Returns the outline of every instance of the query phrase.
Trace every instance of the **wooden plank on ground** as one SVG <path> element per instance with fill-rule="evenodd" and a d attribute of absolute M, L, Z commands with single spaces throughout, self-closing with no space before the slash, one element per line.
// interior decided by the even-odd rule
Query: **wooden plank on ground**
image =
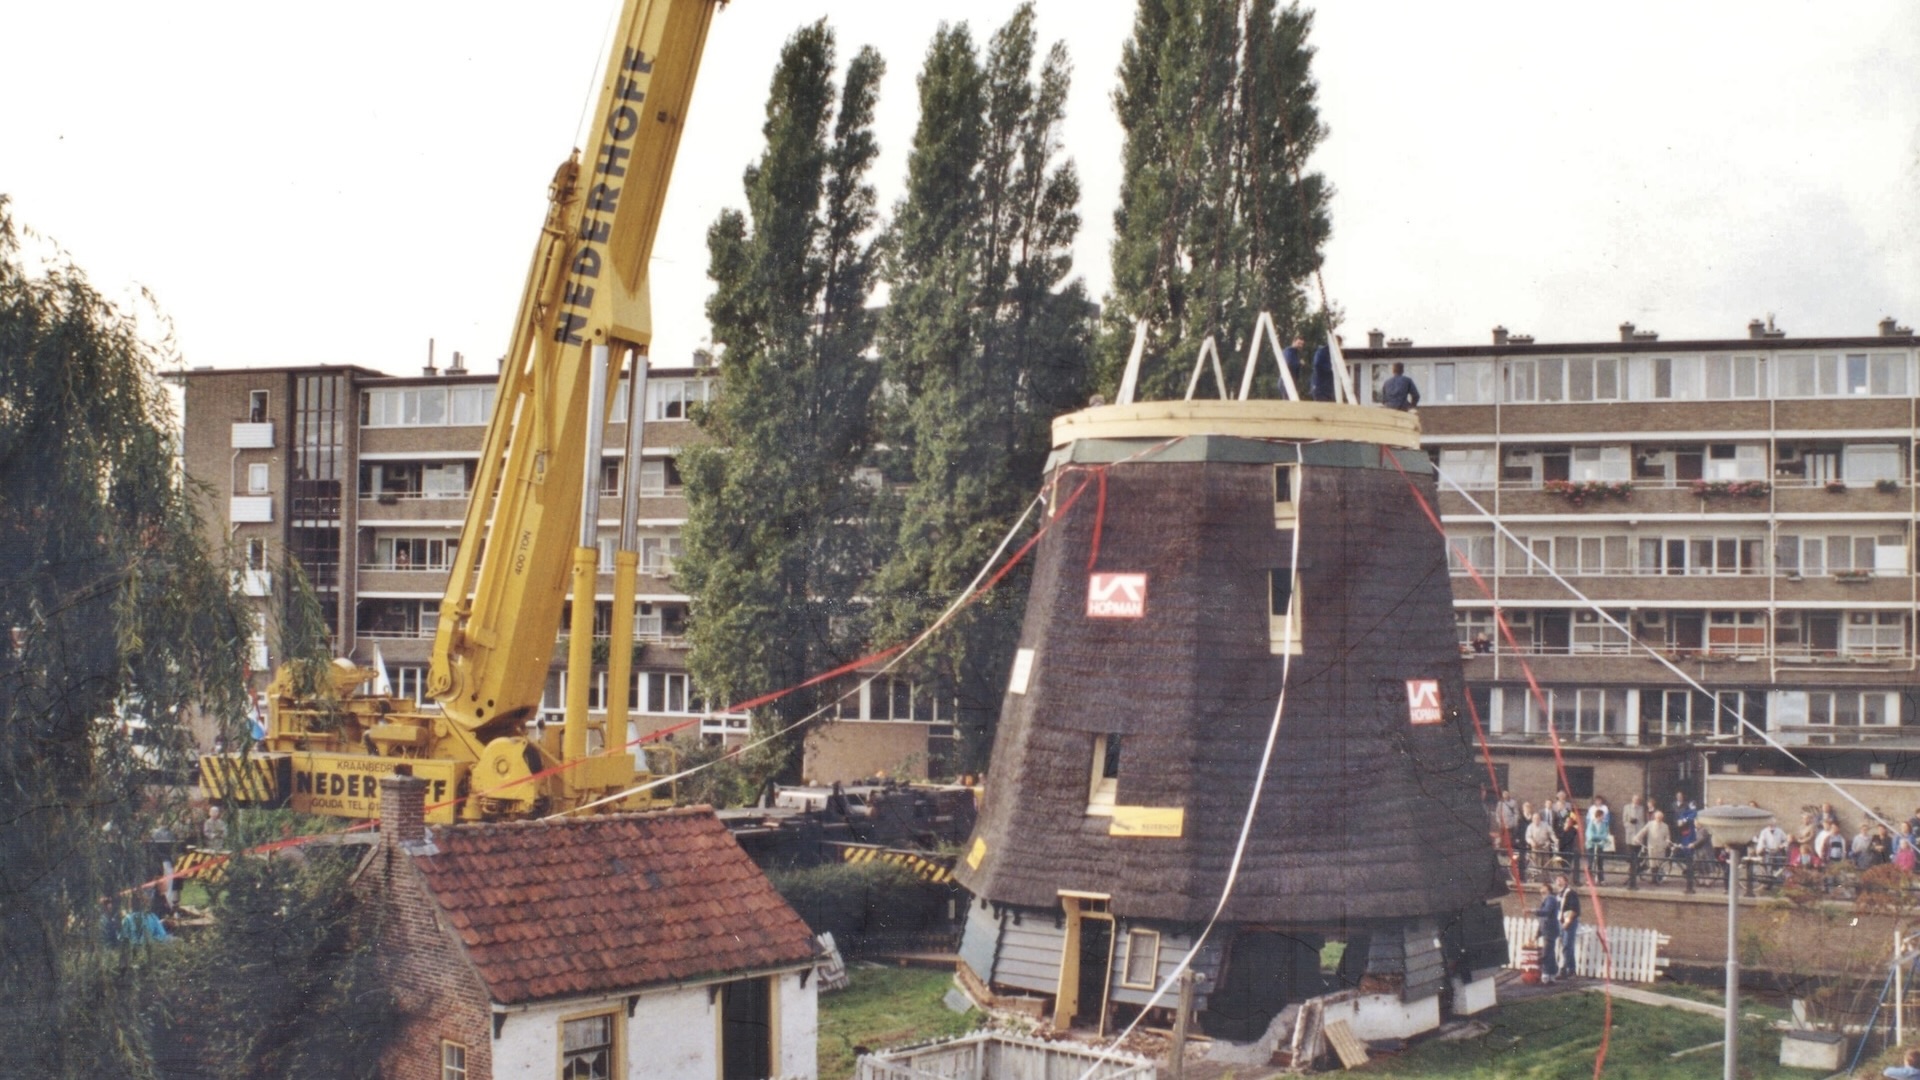
<path fill-rule="evenodd" d="M 1365 1044 L 1354 1035 L 1348 1023 L 1344 1020 L 1338 1020 L 1325 1025 L 1324 1031 L 1328 1040 L 1332 1045 L 1344 1068 L 1351 1069 L 1367 1064 L 1369 1059 Z"/>

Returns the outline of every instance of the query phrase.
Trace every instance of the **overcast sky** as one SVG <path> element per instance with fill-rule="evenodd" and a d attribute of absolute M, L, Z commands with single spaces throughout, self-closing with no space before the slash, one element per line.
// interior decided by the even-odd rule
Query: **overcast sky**
<path fill-rule="evenodd" d="M 1332 132 L 1314 163 L 1335 185 L 1325 282 L 1352 343 L 1373 326 L 1423 344 L 1482 343 L 1496 322 L 1546 341 L 1610 339 L 1623 319 L 1675 339 L 1742 335 L 1747 319 L 1772 313 L 1790 334 L 1868 334 L 1883 315 L 1920 320 L 1920 4 L 1895 0 L 1813 3 L 1444 4 L 1348 0 L 1321 5 L 1314 29 L 1322 115 Z M 486 371 L 504 348 L 553 169 L 576 143 L 616 0 L 340 0 L 313 8 L 221 0 L 61 0 L 0 10 L 0 185 L 18 222 L 60 243 L 110 297 L 144 286 L 156 295 L 189 365 L 354 363 L 403 374 L 424 363 L 429 337 Z M 827 15 L 845 56 L 872 43 L 890 62 L 879 111 L 881 204 L 897 200 L 915 114 L 914 79 L 930 33 L 941 20 L 968 20 L 982 43 L 1013 9 L 1013 0 L 737 0 L 716 15 L 653 260 L 656 363 L 684 359 L 705 336 L 705 231 L 722 207 L 741 204 L 740 171 L 758 153 L 766 87 L 781 43 L 801 23 Z M 1077 70 L 1067 138 L 1085 189 L 1077 270 L 1102 294 L 1122 139 L 1109 100 L 1134 5 L 1123 0 L 1038 0 L 1041 39 L 1066 39 Z"/>

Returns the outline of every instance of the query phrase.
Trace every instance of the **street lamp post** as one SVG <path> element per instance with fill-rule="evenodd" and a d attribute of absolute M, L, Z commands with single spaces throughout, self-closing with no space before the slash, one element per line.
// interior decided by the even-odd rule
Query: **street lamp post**
<path fill-rule="evenodd" d="M 1738 1005 L 1739 1001 L 1739 958 L 1737 933 L 1738 911 L 1738 871 L 1741 860 L 1759 832 L 1774 821 L 1774 815 L 1767 811 L 1752 807 L 1723 806 L 1704 809 L 1697 814 L 1696 825 L 1708 831 L 1714 844 L 1728 850 L 1728 905 L 1725 1003 L 1724 1080 L 1737 1080 Z"/>

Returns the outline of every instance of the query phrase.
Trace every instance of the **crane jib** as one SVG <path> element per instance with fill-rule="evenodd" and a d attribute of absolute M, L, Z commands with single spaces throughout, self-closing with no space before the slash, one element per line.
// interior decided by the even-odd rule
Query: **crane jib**
<path fill-rule="evenodd" d="M 579 235 L 581 245 L 573 260 L 563 294 L 563 306 L 554 329 L 554 341 L 569 345 L 581 345 L 595 291 L 592 281 L 598 279 L 605 262 L 605 248 L 611 233 L 611 217 L 616 211 L 621 188 L 597 178 L 587 194 Z M 626 162 L 632 155 L 631 144 L 642 126 L 638 105 L 644 101 L 654 62 L 637 48 L 625 48 L 610 108 L 604 124 L 605 139 L 595 158 L 594 176 L 616 178 L 626 175 Z"/>

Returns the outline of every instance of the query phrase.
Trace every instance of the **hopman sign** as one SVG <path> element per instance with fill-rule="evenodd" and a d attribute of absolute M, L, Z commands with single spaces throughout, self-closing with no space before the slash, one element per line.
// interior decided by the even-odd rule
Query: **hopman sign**
<path fill-rule="evenodd" d="M 1444 722 L 1444 712 L 1441 701 L 1439 680 L 1427 679 L 1410 679 L 1406 681 L 1410 718 L 1412 725 L 1437 725 Z"/>
<path fill-rule="evenodd" d="M 1138 619 L 1144 617 L 1146 603 L 1148 575 L 1141 573 L 1095 573 L 1090 575 L 1086 615 L 1090 618 L 1117 618 Z"/>

